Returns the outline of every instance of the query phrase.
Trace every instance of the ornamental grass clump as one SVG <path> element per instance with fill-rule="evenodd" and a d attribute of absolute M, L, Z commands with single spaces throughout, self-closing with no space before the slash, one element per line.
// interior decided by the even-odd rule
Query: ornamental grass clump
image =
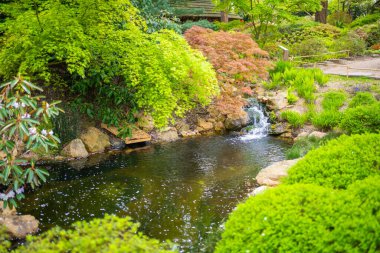
<path fill-rule="evenodd" d="M 215 253 L 267 252 L 377 252 L 380 244 L 379 238 L 380 224 L 380 175 L 357 182 L 346 190 L 335 190 L 315 185 L 300 184 L 292 185 L 282 185 L 276 188 L 268 190 L 262 194 L 249 198 L 246 202 L 239 205 L 228 218 L 222 238 L 216 246 Z"/>
<path fill-rule="evenodd" d="M 348 136 L 344 135 L 327 143 L 326 145 L 311 151 L 301 160 L 288 171 L 288 177 L 284 179 L 284 183 L 288 184 L 305 183 L 314 184 L 339 189 L 345 189 L 355 181 L 364 179 L 370 175 L 380 175 L 380 134 L 366 134 L 362 135 L 356 135 Z"/>
<path fill-rule="evenodd" d="M 56 117 L 62 110 L 55 106 L 60 102 L 58 101 L 50 103 L 46 102 L 42 96 L 32 96 L 32 90 L 42 91 L 43 90 L 21 77 L 18 77 L 12 81 L 4 83 L 0 87 L 0 133 L 1 137 L 0 146 L 0 152 L 3 158 L 0 162 L 0 200 L 4 202 L 4 207 L 9 206 L 17 206 L 16 202 L 24 198 L 24 188 L 28 186 L 34 188 L 40 185 L 41 181 L 45 182 L 49 173 L 45 170 L 36 166 L 34 160 L 27 161 L 21 158 L 24 153 L 31 150 L 35 150 L 43 148 L 47 153 L 49 149 L 56 147 L 60 141 L 51 129 L 43 129 L 42 123 L 48 124 L 50 119 Z"/>

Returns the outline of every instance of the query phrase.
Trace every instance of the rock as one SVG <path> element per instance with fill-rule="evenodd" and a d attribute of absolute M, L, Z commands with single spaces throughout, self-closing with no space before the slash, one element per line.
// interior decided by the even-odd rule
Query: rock
<path fill-rule="evenodd" d="M 131 125 L 132 132 L 132 136 L 130 137 L 126 137 L 124 141 L 126 145 L 131 144 L 138 143 L 147 142 L 151 141 L 151 137 L 149 134 L 142 130 L 135 128 L 132 126 Z M 101 124 L 101 127 L 109 132 L 115 136 L 117 136 L 119 135 L 119 131 L 117 127 L 112 126 L 108 126 L 105 124 Z"/>
<path fill-rule="evenodd" d="M 269 187 L 264 185 L 265 186 L 260 186 L 254 189 L 249 195 L 250 196 L 255 196 L 261 194 L 266 191 Z"/>
<path fill-rule="evenodd" d="M 75 158 L 84 158 L 88 156 L 89 155 L 86 149 L 84 144 L 81 139 L 75 139 L 65 146 L 61 152 L 61 155 L 68 157 Z"/>
<path fill-rule="evenodd" d="M 198 125 L 197 129 L 199 132 L 203 132 L 211 130 L 214 128 L 213 123 L 209 122 L 208 123 L 205 119 L 199 118 L 198 117 L 197 127 Z"/>
<path fill-rule="evenodd" d="M 324 137 L 328 134 L 327 133 L 316 131 L 314 131 L 308 135 L 308 137 L 312 137 L 319 138 L 319 139 Z"/>
<path fill-rule="evenodd" d="M 301 132 L 300 135 L 299 133 L 295 139 L 295 141 L 297 141 L 308 136 L 310 134 L 307 132 Z"/>
<path fill-rule="evenodd" d="M 179 139 L 179 137 L 176 129 L 172 127 L 169 127 L 165 129 L 164 130 L 157 133 L 157 141 L 162 142 L 169 142 L 174 141 L 178 139 Z"/>
<path fill-rule="evenodd" d="M 33 216 L 29 215 L 7 215 L 5 216 L 0 216 L 0 225 L 4 225 L 6 227 L 6 231 L 10 234 L 12 238 L 16 238 L 21 239 L 25 238 L 28 234 L 33 234 L 37 232 L 39 223 Z"/>
<path fill-rule="evenodd" d="M 154 128 L 154 121 L 151 115 L 147 115 L 141 114 L 138 116 L 137 126 L 143 130 L 149 132 L 153 130 Z"/>
<path fill-rule="evenodd" d="M 223 132 L 225 129 L 223 122 L 217 121 L 219 122 L 216 122 L 214 126 L 214 130 L 217 132 Z"/>
<path fill-rule="evenodd" d="M 100 152 L 104 152 L 105 149 L 110 147 L 111 145 L 108 135 L 102 132 L 98 129 L 94 127 L 89 127 L 85 132 L 81 134 L 80 139 L 82 140 L 86 147 L 89 152 L 94 153 Z"/>
<path fill-rule="evenodd" d="M 183 138 L 197 136 L 201 134 L 196 130 L 192 131 L 193 130 L 189 130 L 187 131 L 182 131 L 180 132 L 180 136 L 185 137 Z"/>
<path fill-rule="evenodd" d="M 190 126 L 183 120 L 179 121 L 178 120 L 175 126 L 177 130 L 177 132 L 181 133 L 182 132 L 186 132 L 190 131 Z"/>
<path fill-rule="evenodd" d="M 299 159 L 296 159 L 292 160 L 286 160 L 278 162 L 275 163 L 261 170 L 256 177 L 257 182 L 261 185 L 272 186 L 277 186 L 280 182 L 279 180 L 283 177 L 287 176 L 287 173 L 288 169 L 298 162 Z"/>
<path fill-rule="evenodd" d="M 123 149 L 127 146 L 126 145 L 125 141 L 119 138 L 113 136 L 109 136 L 110 143 L 111 145 L 111 149 Z"/>
<path fill-rule="evenodd" d="M 224 123 L 225 128 L 228 130 L 239 130 L 244 127 L 248 125 L 250 120 L 248 115 L 246 112 L 242 111 L 242 112 L 238 114 L 239 113 L 227 115 L 227 117 Z"/>
<path fill-rule="evenodd" d="M 3 201 L 0 201 L 0 216 L 3 216 L 16 215 L 17 211 L 16 210 L 14 206 L 11 210 L 9 207 L 8 207 L 4 209 L 3 206 Z"/>
<path fill-rule="evenodd" d="M 281 133 L 280 137 L 286 139 L 293 139 L 293 136 L 291 132 L 286 132 L 282 134 Z"/>
<path fill-rule="evenodd" d="M 273 135 L 279 135 L 283 134 L 287 132 L 289 132 L 288 124 L 285 122 L 278 122 L 280 123 L 272 124 L 269 129 L 268 134 Z"/>

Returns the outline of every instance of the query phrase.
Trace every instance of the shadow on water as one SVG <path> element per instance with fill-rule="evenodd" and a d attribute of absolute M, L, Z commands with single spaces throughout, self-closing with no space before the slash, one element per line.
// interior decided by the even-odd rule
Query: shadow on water
<path fill-rule="evenodd" d="M 50 173 L 49 181 L 39 189 L 27 195 L 20 208 L 20 212 L 34 215 L 41 223 L 40 227 L 42 231 L 56 225 L 67 227 L 73 222 L 80 220 L 89 220 L 96 217 L 102 217 L 107 213 L 123 216 L 128 215 L 141 224 L 141 230 L 148 235 L 162 240 L 169 239 L 179 244 L 182 251 L 193 252 L 206 251 L 208 241 L 212 240 L 213 233 L 219 230 L 224 220 L 239 201 L 243 200 L 256 184 L 254 178 L 259 170 L 273 162 L 284 159 L 284 153 L 290 144 L 268 137 L 259 140 L 243 141 L 238 138 L 217 136 L 189 139 L 161 145 L 153 145 L 147 149 L 129 153 L 122 153 L 92 156 L 87 160 L 48 165 Z"/>

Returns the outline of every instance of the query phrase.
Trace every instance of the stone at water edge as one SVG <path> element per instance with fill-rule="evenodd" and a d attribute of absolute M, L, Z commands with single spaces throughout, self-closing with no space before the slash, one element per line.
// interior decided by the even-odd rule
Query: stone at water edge
<path fill-rule="evenodd" d="M 244 111 L 240 112 L 242 113 L 236 114 L 238 113 L 234 114 L 227 115 L 227 117 L 224 122 L 225 128 L 228 130 L 239 130 L 244 127 L 248 125 L 250 121 L 248 114 Z"/>
<path fill-rule="evenodd" d="M 198 125 L 197 130 L 200 132 L 209 131 L 213 129 L 214 127 L 213 123 L 209 122 L 204 119 L 200 118 L 198 118 L 197 127 Z"/>
<path fill-rule="evenodd" d="M 80 139 L 82 140 L 86 147 L 89 152 L 94 153 L 100 152 L 104 152 L 107 147 L 108 149 L 111 145 L 108 135 L 102 132 L 98 129 L 94 127 L 89 127 L 85 132 L 81 134 Z"/>
<path fill-rule="evenodd" d="M 172 127 L 169 127 L 161 131 L 157 132 L 157 141 L 162 142 L 169 142 L 174 141 L 179 139 L 179 137 L 176 128 Z"/>
<path fill-rule="evenodd" d="M 295 141 L 297 141 L 301 139 L 309 136 L 309 133 L 307 132 L 301 132 L 300 135 L 299 133 L 295 139 Z"/>
<path fill-rule="evenodd" d="M 66 157 L 77 158 L 83 158 L 88 157 L 89 154 L 85 147 L 85 146 L 81 139 L 74 139 L 69 143 L 62 149 L 61 154 L 62 155 Z"/>
<path fill-rule="evenodd" d="M 10 208 L 3 209 L 3 203 L 4 202 L 0 201 L 0 225 L 5 226 L 6 230 L 10 235 L 13 238 L 23 239 L 29 234 L 33 234 L 37 232 L 39 223 L 33 216 L 29 215 L 19 215 L 21 216 L 16 215 L 16 208 L 8 209 Z"/>
<path fill-rule="evenodd" d="M 308 137 L 312 137 L 319 138 L 319 139 L 324 138 L 327 134 L 327 133 L 316 131 L 313 132 L 308 135 Z"/>
<path fill-rule="evenodd" d="M 269 190 L 269 187 L 264 185 L 262 186 L 260 186 L 254 189 L 249 195 L 250 196 L 254 196 L 264 193 L 268 188 Z"/>
<path fill-rule="evenodd" d="M 276 186 L 280 183 L 280 179 L 287 176 L 289 168 L 296 164 L 300 159 L 296 159 L 292 160 L 286 160 L 278 162 L 275 163 L 261 170 L 256 177 L 257 183 L 261 185 L 270 186 Z"/>

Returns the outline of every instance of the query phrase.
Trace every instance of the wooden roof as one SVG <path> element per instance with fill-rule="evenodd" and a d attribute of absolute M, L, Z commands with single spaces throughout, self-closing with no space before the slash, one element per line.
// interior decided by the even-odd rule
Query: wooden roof
<path fill-rule="evenodd" d="M 213 0 L 185 0 L 183 1 L 178 1 L 174 2 L 174 1 L 171 3 L 172 7 L 176 9 L 177 16 L 180 17 L 184 17 L 209 18 L 220 18 L 221 16 L 221 12 L 217 10 L 215 10 L 215 6 L 212 1 Z M 235 14 L 230 14 L 228 15 L 229 19 L 241 19 L 241 17 Z"/>

